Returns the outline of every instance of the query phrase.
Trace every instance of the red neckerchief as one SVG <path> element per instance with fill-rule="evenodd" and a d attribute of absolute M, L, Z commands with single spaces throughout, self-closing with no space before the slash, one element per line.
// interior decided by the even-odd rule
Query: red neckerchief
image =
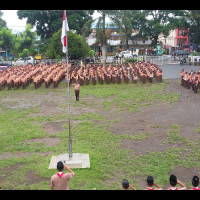
<path fill-rule="evenodd" d="M 60 178 L 64 175 L 63 171 L 61 174 L 57 173 L 57 174 L 59 177 Z"/>
<path fill-rule="evenodd" d="M 194 187 L 191 189 L 196 190 L 200 190 L 200 188 L 196 188 Z"/>
<path fill-rule="evenodd" d="M 174 190 L 171 188 L 169 188 L 169 190 Z M 176 190 L 178 190 L 178 188 L 173 189 Z"/>
<path fill-rule="evenodd" d="M 154 190 L 154 188 L 149 188 L 148 186 L 147 190 Z"/>

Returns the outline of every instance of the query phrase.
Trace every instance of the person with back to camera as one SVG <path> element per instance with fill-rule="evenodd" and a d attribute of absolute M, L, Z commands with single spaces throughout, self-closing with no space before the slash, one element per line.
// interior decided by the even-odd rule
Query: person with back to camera
<path fill-rule="evenodd" d="M 200 190 L 199 185 L 199 180 L 198 176 L 193 176 L 192 180 L 192 184 L 193 188 L 189 190 Z"/>
<path fill-rule="evenodd" d="M 130 184 L 129 185 L 129 181 L 127 179 L 123 179 L 122 184 L 123 191 L 124 190 L 128 190 L 130 188 L 133 190 L 138 190 L 135 188 Z"/>
<path fill-rule="evenodd" d="M 147 179 L 147 186 L 146 190 L 162 190 L 162 188 L 155 183 L 153 177 L 152 176 L 148 176 Z M 156 188 L 152 187 L 155 186 L 156 186 Z"/>
<path fill-rule="evenodd" d="M 50 184 L 51 190 L 69 190 L 69 180 L 74 177 L 75 173 L 65 164 L 62 163 L 64 162 L 59 161 L 57 164 L 57 168 L 58 172 L 52 176 L 50 180 Z M 63 169 L 67 169 L 70 173 L 65 173 L 64 174 Z"/>
<path fill-rule="evenodd" d="M 187 189 L 185 185 L 180 181 L 179 181 L 175 175 L 170 175 L 169 181 L 170 183 L 170 188 L 167 190 L 186 190 Z M 176 187 L 177 183 L 178 184 L 182 187 L 180 188 Z"/>
<path fill-rule="evenodd" d="M 75 88 L 75 93 L 76 101 L 79 101 L 80 87 L 80 83 L 79 85 L 78 81 L 74 81 L 76 82 L 72 84 Z"/>

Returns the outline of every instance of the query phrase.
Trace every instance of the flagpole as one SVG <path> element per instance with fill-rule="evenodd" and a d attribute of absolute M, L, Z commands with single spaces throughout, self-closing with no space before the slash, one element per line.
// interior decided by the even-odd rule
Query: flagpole
<path fill-rule="evenodd" d="M 72 158 L 72 141 L 71 134 L 70 119 L 70 100 L 69 85 L 69 78 L 68 63 L 68 50 L 67 35 L 67 31 L 65 28 L 66 42 L 66 57 L 67 73 L 67 79 L 68 95 L 68 113 L 69 129 L 69 138 L 68 142 L 69 148 L 69 158 Z M 66 10 L 64 10 L 65 16 L 65 24 L 67 24 L 66 21 Z"/>

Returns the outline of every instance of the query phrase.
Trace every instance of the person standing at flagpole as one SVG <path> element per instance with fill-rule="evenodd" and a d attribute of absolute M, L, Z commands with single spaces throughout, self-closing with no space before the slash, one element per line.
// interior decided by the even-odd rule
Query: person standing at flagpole
<path fill-rule="evenodd" d="M 67 35 L 67 31 L 69 31 L 68 23 L 67 21 L 66 10 L 64 10 L 63 13 L 63 22 L 62 27 L 61 42 L 63 47 L 62 48 L 63 53 L 66 53 L 66 57 L 67 71 L 67 77 L 69 77 L 68 74 L 69 74 L 68 65 L 68 50 Z M 69 158 L 72 158 L 72 140 L 71 136 L 70 121 L 70 107 L 69 90 L 69 79 L 67 79 L 68 93 L 68 110 L 69 126 Z"/>

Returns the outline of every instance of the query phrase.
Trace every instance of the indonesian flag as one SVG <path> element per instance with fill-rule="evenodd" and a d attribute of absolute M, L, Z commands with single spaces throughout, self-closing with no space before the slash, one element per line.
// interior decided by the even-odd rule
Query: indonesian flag
<path fill-rule="evenodd" d="M 69 30 L 66 14 L 66 10 L 64 10 L 63 13 L 63 18 L 62 31 L 61 38 L 61 42 L 63 46 L 62 50 L 65 54 L 67 50 L 67 31 L 69 31 Z"/>

